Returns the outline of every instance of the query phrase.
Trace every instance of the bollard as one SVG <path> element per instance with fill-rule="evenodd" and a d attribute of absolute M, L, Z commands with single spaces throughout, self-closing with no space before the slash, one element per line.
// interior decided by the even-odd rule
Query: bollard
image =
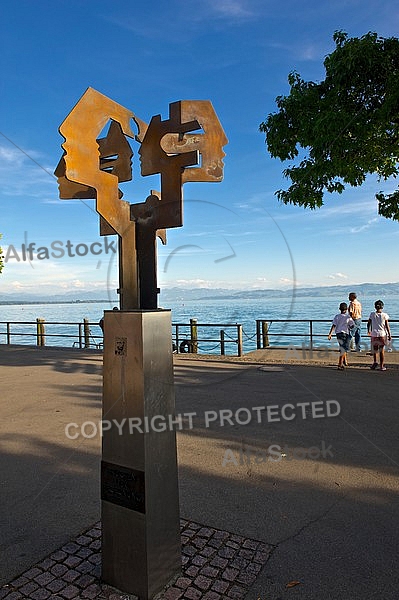
<path fill-rule="evenodd" d="M 198 354 L 198 334 L 197 323 L 197 319 L 191 317 L 190 321 L 190 325 L 191 347 L 191 352 L 196 354 L 197 352 Z"/>
<path fill-rule="evenodd" d="M 268 322 L 266 321 L 262 321 L 262 347 L 265 348 L 269 346 L 268 329 Z"/>
<path fill-rule="evenodd" d="M 239 357 L 241 357 L 243 353 L 243 331 L 242 324 L 237 324 L 237 353 Z"/>
<path fill-rule="evenodd" d="M 84 318 L 84 348 L 89 348 L 90 346 L 90 337 L 89 320 L 86 318 Z"/>
<path fill-rule="evenodd" d="M 225 354 L 225 334 L 224 330 L 220 330 L 220 341 L 221 355 L 224 356 Z"/>
<path fill-rule="evenodd" d="M 45 319 L 41 318 L 37 318 L 36 320 L 37 328 L 37 345 L 40 346 L 45 346 Z"/>

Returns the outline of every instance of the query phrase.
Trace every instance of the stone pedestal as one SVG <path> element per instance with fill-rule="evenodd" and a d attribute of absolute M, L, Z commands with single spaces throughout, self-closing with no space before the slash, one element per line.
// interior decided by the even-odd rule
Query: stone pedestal
<path fill-rule="evenodd" d="M 102 580 L 122 591 L 137 595 L 144 600 L 154 597 L 180 570 L 181 564 L 176 441 L 173 419 L 175 414 L 170 311 L 160 310 L 105 311 L 104 320 L 103 424 L 103 443 L 101 473 L 102 528 Z"/>

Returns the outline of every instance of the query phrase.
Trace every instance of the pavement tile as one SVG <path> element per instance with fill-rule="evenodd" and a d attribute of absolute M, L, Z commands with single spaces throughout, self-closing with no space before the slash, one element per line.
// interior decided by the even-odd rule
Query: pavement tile
<path fill-rule="evenodd" d="M 202 590 L 208 590 L 212 584 L 212 579 L 202 575 L 199 575 L 193 582 L 195 586 Z"/>
<path fill-rule="evenodd" d="M 93 555 L 93 549 L 84 547 L 79 550 L 76 555 L 82 558 L 88 558 L 92 553 Z M 98 550 L 99 548 L 100 550 L 101 545 L 100 543 Z"/>
<path fill-rule="evenodd" d="M 49 583 L 54 579 L 55 579 L 55 576 L 49 572 L 43 572 L 35 578 L 35 582 L 42 586 L 46 586 Z"/>
<path fill-rule="evenodd" d="M 53 560 L 58 562 L 63 560 L 67 555 L 67 553 L 61 550 L 55 552 L 50 555 L 50 559 L 54 559 Z"/>
<path fill-rule="evenodd" d="M 76 539 L 76 543 L 77 543 L 82 546 L 84 546 L 89 545 L 92 541 L 92 537 L 88 536 L 80 536 Z"/>
<path fill-rule="evenodd" d="M 25 576 L 28 580 L 33 579 L 42 573 L 44 572 L 40 569 L 36 567 L 33 567 L 24 573 L 24 578 Z"/>
<path fill-rule="evenodd" d="M 173 586 L 169 588 L 164 592 L 163 597 L 166 600 L 179 600 L 185 591 L 180 588 L 178 588 L 174 586 Z"/>
<path fill-rule="evenodd" d="M 66 565 L 59 563 L 58 563 L 51 568 L 51 573 L 57 577 L 61 577 L 63 575 L 67 572 L 69 567 Z"/>
<path fill-rule="evenodd" d="M 238 555 L 243 558 L 250 560 L 254 557 L 254 552 L 253 550 L 245 549 L 244 548 L 239 550 Z M 259 555 L 261 553 L 256 553 L 256 555 Z"/>
<path fill-rule="evenodd" d="M 51 597 L 51 593 L 47 590 L 43 588 L 41 588 L 34 592 L 30 595 L 30 599 L 33 600 L 46 600 Z"/>
<path fill-rule="evenodd" d="M 186 591 L 184 595 L 184 598 L 186 598 L 190 600 L 198 600 L 202 597 L 202 593 L 197 589 L 192 587 L 189 587 Z"/>
<path fill-rule="evenodd" d="M 217 556 L 213 558 L 210 563 L 211 565 L 212 566 L 220 568 L 225 568 L 229 563 L 230 562 L 226 559 L 219 556 Z"/>
<path fill-rule="evenodd" d="M 201 550 L 200 555 L 208 558 L 212 556 L 216 553 L 216 548 L 210 547 L 211 546 L 207 546 L 202 549 Z"/>
<path fill-rule="evenodd" d="M 228 582 L 224 580 L 215 580 L 212 586 L 212 590 L 213 590 L 222 594 L 224 594 L 227 589 L 228 589 L 230 585 L 229 582 Z"/>
<path fill-rule="evenodd" d="M 175 586 L 180 588 L 185 589 L 190 586 L 191 582 L 191 579 L 186 577 L 179 577 L 175 583 Z"/>
<path fill-rule="evenodd" d="M 61 579 L 55 579 L 46 586 L 47 589 L 54 593 L 57 593 L 62 589 L 66 587 L 67 583 Z"/>
<path fill-rule="evenodd" d="M 41 568 L 44 571 L 46 571 L 52 567 L 55 563 L 55 561 L 49 558 L 45 559 L 37 565 L 39 567 L 37 568 Z"/>
<path fill-rule="evenodd" d="M 77 551 L 79 550 L 79 545 L 73 542 L 70 542 L 62 547 L 62 551 L 63 551 L 69 554 L 73 554 Z"/>
<path fill-rule="evenodd" d="M 69 567 L 73 568 L 77 566 L 78 564 L 82 562 L 82 560 L 79 556 L 73 555 L 69 555 L 65 560 L 63 564 L 64 564 Z"/>
<path fill-rule="evenodd" d="M 199 573 L 200 568 L 193 565 L 191 565 L 185 569 L 185 574 L 190 577 L 193 578 Z"/>
<path fill-rule="evenodd" d="M 81 573 L 73 569 L 71 569 L 64 574 L 62 578 L 67 582 L 69 583 L 73 583 L 74 581 L 80 577 L 81 577 Z"/>
<path fill-rule="evenodd" d="M 79 588 L 73 585 L 68 585 L 67 587 L 63 589 L 60 593 L 60 595 L 68 600 L 75 598 L 77 598 L 80 592 Z"/>
<path fill-rule="evenodd" d="M 212 567 L 208 566 L 201 569 L 200 574 L 214 579 L 214 578 L 218 577 L 219 573 L 219 569 Z"/>
<path fill-rule="evenodd" d="M 181 524 L 182 554 L 182 573 L 172 585 L 159 595 L 159 600 L 219 600 L 223 598 L 233 600 L 242 600 L 255 580 L 274 548 L 259 541 L 247 538 L 182 519 Z M 137 597 L 121 592 L 101 583 L 101 527 L 98 523 L 35 565 L 8 584 L 0 588 L 0 600 L 122 600 L 134 599 Z"/>
<path fill-rule="evenodd" d="M 19 591 L 20 593 L 28 596 L 30 594 L 39 589 L 39 585 L 34 582 L 30 581 L 32 582 L 29 582 L 25 585 L 20 588 Z"/>
<path fill-rule="evenodd" d="M 236 569 L 232 568 L 228 568 L 224 570 L 222 574 L 222 578 L 227 580 L 228 581 L 234 581 L 237 577 L 239 573 L 240 572 Z"/>
<path fill-rule="evenodd" d="M 202 567 L 207 563 L 208 559 L 206 557 L 199 555 L 197 555 L 192 558 L 192 564 L 196 565 L 197 566 Z"/>
<path fill-rule="evenodd" d="M 101 548 L 101 540 L 99 539 L 95 539 L 90 545 L 90 549 L 94 550 L 92 551 L 100 550 Z"/>
<path fill-rule="evenodd" d="M 84 575 L 78 574 L 81 576 L 73 582 L 77 585 L 82 588 L 86 588 L 95 581 L 95 577 L 91 576 L 93 575 L 83 574 Z"/>
<path fill-rule="evenodd" d="M 218 600 L 221 598 L 220 594 L 217 593 L 212 591 L 208 591 L 203 597 L 203 600 Z"/>

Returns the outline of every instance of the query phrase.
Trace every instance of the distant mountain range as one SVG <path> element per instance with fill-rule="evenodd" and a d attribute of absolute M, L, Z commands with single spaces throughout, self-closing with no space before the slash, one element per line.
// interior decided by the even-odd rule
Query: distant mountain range
<path fill-rule="evenodd" d="M 218 299 L 251 299 L 258 300 L 270 298 L 311 297 L 333 297 L 346 299 L 350 291 L 355 291 L 361 300 L 362 296 L 384 297 L 392 295 L 399 295 L 399 282 L 381 284 L 365 283 L 354 285 L 347 284 L 343 285 L 316 287 L 291 288 L 283 290 L 277 289 L 232 290 L 221 288 L 182 288 L 176 287 L 162 289 L 160 296 L 160 304 L 175 301 L 202 301 Z M 118 296 L 115 291 L 109 292 L 105 290 L 88 291 L 74 291 L 52 296 L 45 296 L 38 294 L 3 294 L 0 298 L 0 304 L 72 303 L 87 302 L 105 302 L 118 303 Z"/>
<path fill-rule="evenodd" d="M 399 295 L 399 282 L 379 284 L 367 283 L 352 285 L 345 285 L 314 287 L 303 287 L 284 289 L 263 289 L 241 290 L 229 290 L 221 288 L 211 289 L 199 288 L 201 289 L 192 289 L 170 288 L 163 290 L 160 296 L 161 300 L 186 300 L 239 299 L 288 298 L 293 296 L 298 297 L 329 297 L 334 296 L 347 298 L 349 291 L 355 291 L 359 297 L 374 295 L 378 296 Z"/>

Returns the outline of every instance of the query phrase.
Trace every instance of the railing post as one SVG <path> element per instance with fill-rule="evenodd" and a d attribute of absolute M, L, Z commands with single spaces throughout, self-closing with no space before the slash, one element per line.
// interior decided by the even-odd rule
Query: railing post
<path fill-rule="evenodd" d="M 225 356 L 225 334 L 224 330 L 220 330 L 220 351 L 221 355 Z"/>
<path fill-rule="evenodd" d="M 265 348 L 269 346 L 268 327 L 268 322 L 266 321 L 262 321 L 262 348 Z"/>
<path fill-rule="evenodd" d="M 90 337 L 89 320 L 86 318 L 84 318 L 84 348 L 89 348 L 90 346 Z"/>
<path fill-rule="evenodd" d="M 10 322 L 7 322 L 7 344 L 9 345 L 11 342 L 11 337 Z"/>
<path fill-rule="evenodd" d="M 45 319 L 41 318 L 37 318 L 36 320 L 37 328 L 37 345 L 40 346 L 45 346 Z"/>
<path fill-rule="evenodd" d="M 256 344 L 257 350 L 261 349 L 261 333 L 260 324 L 260 320 L 256 320 Z"/>
<path fill-rule="evenodd" d="M 176 343 L 177 353 L 179 353 L 180 352 L 179 345 L 180 344 L 179 339 L 179 328 L 178 323 L 175 327 Z"/>
<path fill-rule="evenodd" d="M 191 318 L 190 321 L 190 326 L 191 348 L 191 352 L 196 354 L 197 352 L 198 354 L 198 334 L 197 323 L 197 319 Z"/>
<path fill-rule="evenodd" d="M 243 352 L 243 331 L 242 324 L 237 324 L 237 353 L 239 357 L 241 357 Z"/>
<path fill-rule="evenodd" d="M 310 349 L 313 350 L 313 321 L 311 320 L 309 321 L 310 329 Z"/>
<path fill-rule="evenodd" d="M 79 322 L 78 325 L 79 344 L 79 347 L 81 350 L 82 346 L 82 323 Z"/>

